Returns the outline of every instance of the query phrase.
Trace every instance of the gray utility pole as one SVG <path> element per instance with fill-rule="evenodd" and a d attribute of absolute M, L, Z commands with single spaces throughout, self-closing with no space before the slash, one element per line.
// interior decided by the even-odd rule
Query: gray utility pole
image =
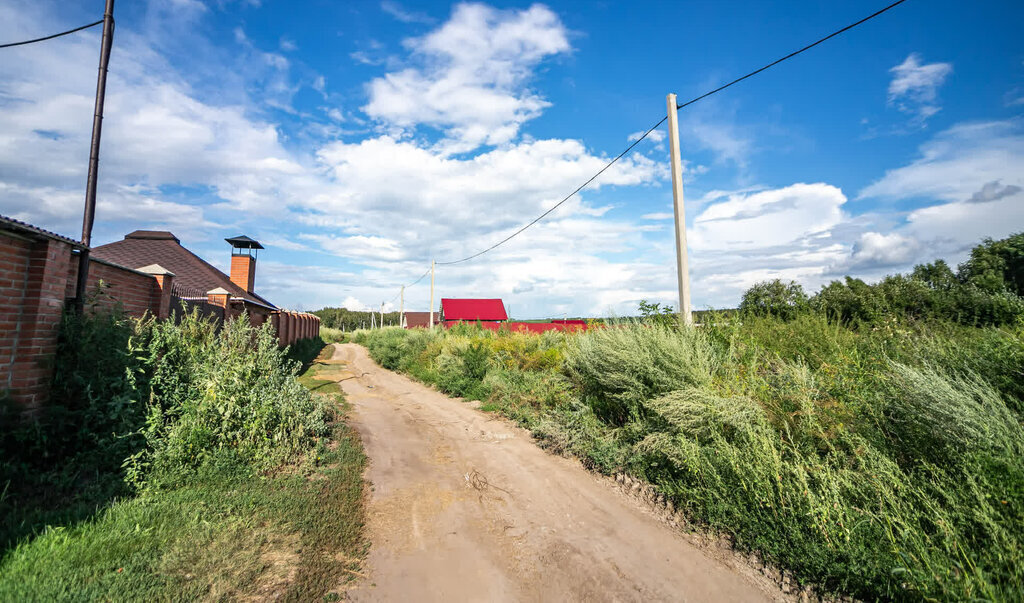
<path fill-rule="evenodd" d="M 428 328 L 433 329 L 434 327 L 434 292 L 435 270 L 435 262 L 436 261 L 432 260 L 431 265 L 431 277 L 430 300 L 430 311 L 429 320 L 430 320 Z"/>
<path fill-rule="evenodd" d="M 691 308 L 687 247 L 685 225 L 685 214 L 677 112 L 677 102 L 675 94 L 667 94 L 667 112 L 670 143 L 671 177 L 674 205 L 679 301 L 679 314 L 681 326 L 692 326 L 693 322 Z"/>
<path fill-rule="evenodd" d="M 81 241 L 84 247 L 80 254 L 75 301 L 76 312 L 81 314 L 83 310 L 88 278 L 91 237 L 95 212 L 99 154 L 107 73 L 114 31 L 114 21 L 113 16 L 114 0 L 106 0 L 101 41 L 101 52 L 99 65 L 88 173 Z"/>
<path fill-rule="evenodd" d="M 380 328 L 384 328 L 384 302 L 381 302 L 380 309 Z"/>
<path fill-rule="evenodd" d="M 399 324 L 400 327 L 405 328 L 404 305 L 404 292 L 405 286 L 403 285 L 400 292 L 400 301 Z"/>

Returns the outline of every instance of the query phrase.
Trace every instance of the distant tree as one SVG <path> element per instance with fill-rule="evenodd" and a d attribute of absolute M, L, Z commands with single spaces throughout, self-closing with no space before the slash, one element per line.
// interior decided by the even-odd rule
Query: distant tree
<path fill-rule="evenodd" d="M 811 300 L 811 306 L 831 319 L 844 323 L 871 322 L 877 319 L 884 313 L 885 305 L 880 297 L 872 287 L 861 280 L 847 276 L 844 282 L 834 281 L 823 287 Z"/>
<path fill-rule="evenodd" d="M 961 281 L 990 293 L 997 293 L 1001 291 L 1007 291 L 1018 296 L 1024 296 L 1024 231 L 1010 236 L 1002 240 L 984 239 L 982 243 L 972 249 L 969 259 L 959 266 L 959 276 Z"/>
<path fill-rule="evenodd" d="M 667 304 L 663 306 L 659 303 L 645 300 L 641 300 L 638 308 L 642 321 L 649 323 L 667 326 L 678 326 L 678 315 L 673 306 Z"/>
<path fill-rule="evenodd" d="M 800 284 L 792 281 L 787 284 L 778 279 L 756 283 L 744 293 L 739 309 L 741 313 L 762 316 L 775 316 L 785 320 L 789 320 L 808 308 L 808 298 Z"/>
<path fill-rule="evenodd" d="M 922 282 L 932 289 L 946 291 L 948 291 L 956 287 L 959 283 L 957 276 L 944 260 L 940 259 L 928 264 L 923 264 L 915 266 L 911 274 L 911 278 Z"/>

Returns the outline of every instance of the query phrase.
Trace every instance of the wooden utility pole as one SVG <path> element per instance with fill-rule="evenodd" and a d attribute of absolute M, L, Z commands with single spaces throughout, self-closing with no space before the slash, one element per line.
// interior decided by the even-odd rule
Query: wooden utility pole
<path fill-rule="evenodd" d="M 401 287 L 400 298 L 399 326 L 405 329 L 404 306 L 404 291 L 405 287 L 404 285 Z"/>
<path fill-rule="evenodd" d="M 380 328 L 384 328 L 384 302 L 381 302 L 380 309 Z"/>
<path fill-rule="evenodd" d="M 435 266 L 435 262 L 436 261 L 432 260 L 431 265 L 431 277 L 430 300 L 430 311 L 429 320 L 430 320 L 428 328 L 433 329 L 434 327 L 434 298 Z"/>
<path fill-rule="evenodd" d="M 685 225 L 685 214 L 677 112 L 677 102 L 675 94 L 667 94 L 667 113 L 670 144 L 671 177 L 674 206 L 675 228 L 675 238 L 677 257 L 677 274 L 679 298 L 679 318 L 682 326 L 693 326 L 691 307 L 687 247 Z"/>
<path fill-rule="evenodd" d="M 101 51 L 99 63 L 97 85 L 94 109 L 94 117 L 92 133 L 81 241 L 84 247 L 79 257 L 75 303 L 75 311 L 80 314 L 83 312 L 88 278 L 91 237 L 95 213 L 98 166 L 106 82 L 114 29 L 113 11 L 114 7 L 114 0 L 106 0 L 101 41 Z"/>

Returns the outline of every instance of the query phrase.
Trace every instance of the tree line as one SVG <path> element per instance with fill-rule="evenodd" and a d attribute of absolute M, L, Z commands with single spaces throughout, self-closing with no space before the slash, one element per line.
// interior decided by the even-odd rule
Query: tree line
<path fill-rule="evenodd" d="M 1024 319 L 1024 231 L 999 240 L 987 238 L 972 249 L 969 258 L 954 270 L 942 259 L 915 266 L 910 273 L 889 275 L 877 283 L 869 284 L 860 279 L 847 276 L 842 280 L 832 281 L 810 297 L 797 282 L 786 283 L 778 279 L 757 283 L 744 293 L 739 309 L 741 313 L 791 319 L 804 312 L 818 312 L 844 324 L 871 324 L 890 317 L 949 320 L 963 324 L 976 326 L 1009 324 Z"/>

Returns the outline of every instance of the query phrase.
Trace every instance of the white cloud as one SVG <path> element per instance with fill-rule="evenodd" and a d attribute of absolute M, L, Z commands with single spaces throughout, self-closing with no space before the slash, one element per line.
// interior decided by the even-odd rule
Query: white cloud
<path fill-rule="evenodd" d="M 840 264 L 833 268 L 833 272 L 845 274 L 868 271 L 874 272 L 880 269 L 899 267 L 904 267 L 916 261 L 919 257 L 921 250 L 921 245 L 916 239 L 896 233 L 883 234 L 876 232 L 864 232 L 853 246 L 851 255 Z"/>
<path fill-rule="evenodd" d="M 375 79 L 368 84 L 369 102 L 362 108 L 366 113 L 386 125 L 401 130 L 423 125 L 443 130 L 445 137 L 442 147 L 452 153 L 470 151 L 483 144 L 500 146 L 514 139 L 523 123 L 538 116 L 549 103 L 526 86 L 535 66 L 546 57 L 567 52 L 570 48 L 565 28 L 553 12 L 540 4 L 518 11 L 502 11 L 480 4 L 462 4 L 456 6 L 450 20 L 424 37 L 408 39 L 405 43 L 422 65 L 403 69 Z"/>
<path fill-rule="evenodd" d="M 912 116 L 915 124 L 923 126 L 927 120 L 942 109 L 938 104 L 937 91 L 953 70 L 951 63 L 937 63 L 923 64 L 919 53 L 911 53 L 902 63 L 890 69 L 893 76 L 888 88 L 888 103 L 902 112 Z"/>
<path fill-rule="evenodd" d="M 953 202 L 967 201 L 989 183 L 998 181 L 1007 186 L 1024 186 L 1024 124 L 1019 120 L 1008 121 L 978 122 L 959 124 L 939 134 L 920 147 L 920 156 L 907 166 L 887 171 L 884 177 L 861 190 L 857 199 L 876 198 L 887 200 L 927 198 Z"/>
<path fill-rule="evenodd" d="M 845 218 L 841 209 L 847 198 L 838 188 L 824 183 L 808 184 L 799 183 L 784 188 L 745 194 L 735 194 L 704 208 L 694 221 L 688 240 L 693 249 L 724 250 L 755 249 L 780 246 L 806 242 L 838 225 Z"/>
<path fill-rule="evenodd" d="M 743 134 L 735 124 L 712 119 L 706 116 L 686 117 L 680 124 L 681 137 L 694 141 L 699 147 L 711 151 L 718 163 L 732 163 L 742 169 L 747 167 L 749 158 L 753 151 L 753 142 L 748 136 Z"/>
<path fill-rule="evenodd" d="M 667 212 L 656 212 L 642 215 L 641 218 L 645 220 L 655 220 L 653 221 L 669 220 L 674 218 L 674 214 Z"/>
<path fill-rule="evenodd" d="M 433 18 L 423 13 L 408 10 L 400 4 L 396 2 L 386 0 L 380 4 L 382 10 L 396 19 L 404 23 L 410 23 L 431 24 L 435 22 Z"/>
<path fill-rule="evenodd" d="M 656 143 L 660 143 L 664 141 L 667 135 L 661 130 L 656 129 L 647 134 L 646 140 Z M 638 131 L 629 135 L 627 141 L 632 142 L 638 140 L 645 134 L 645 131 Z"/>

